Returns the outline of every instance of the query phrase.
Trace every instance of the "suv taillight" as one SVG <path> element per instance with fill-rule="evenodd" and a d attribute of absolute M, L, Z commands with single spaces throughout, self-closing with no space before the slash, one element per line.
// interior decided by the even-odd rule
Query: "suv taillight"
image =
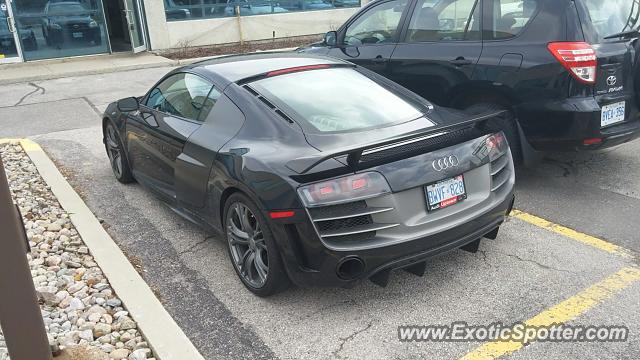
<path fill-rule="evenodd" d="M 595 49 L 590 44 L 583 42 L 556 42 L 548 44 L 548 49 L 557 60 L 578 80 L 586 84 L 595 84 L 596 80 L 597 66 L 597 58 Z"/>

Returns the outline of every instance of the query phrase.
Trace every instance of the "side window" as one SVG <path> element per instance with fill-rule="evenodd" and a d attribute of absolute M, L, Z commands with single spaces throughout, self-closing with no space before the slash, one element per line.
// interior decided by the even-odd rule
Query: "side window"
<path fill-rule="evenodd" d="M 219 98 L 220 98 L 221 94 L 214 86 L 210 91 L 206 98 L 204 99 L 203 106 L 199 115 L 198 121 L 204 122 L 204 121 L 216 103 Z"/>
<path fill-rule="evenodd" d="M 518 35 L 526 25 L 530 22 L 537 11 L 538 5 L 538 0 L 488 0 L 493 2 L 493 16 L 492 21 L 493 27 L 486 32 L 489 40 L 507 39 Z"/>
<path fill-rule="evenodd" d="M 479 0 L 420 0 L 417 5 L 410 21 L 406 41 L 411 42 L 456 41 L 480 40 L 480 7 Z"/>
<path fill-rule="evenodd" d="M 407 5 L 407 0 L 393 0 L 378 5 L 368 10 L 346 29 L 344 44 L 358 46 L 365 44 L 370 44 L 387 43 L 392 42 L 395 35 L 398 29 L 399 22 L 403 12 Z"/>
<path fill-rule="evenodd" d="M 185 73 L 180 73 L 167 78 L 151 91 L 146 103 L 146 106 L 158 111 L 184 118 L 199 121 L 201 111 L 207 107 L 208 98 L 213 86 L 210 82 L 196 75 Z"/>

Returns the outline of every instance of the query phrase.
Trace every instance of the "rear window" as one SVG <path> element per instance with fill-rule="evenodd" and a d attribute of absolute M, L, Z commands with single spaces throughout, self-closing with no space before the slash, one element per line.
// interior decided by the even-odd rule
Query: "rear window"
<path fill-rule="evenodd" d="M 626 31 L 639 29 L 640 25 L 640 2 L 632 0 L 582 0 L 588 10 L 592 23 L 600 38 Z"/>
<path fill-rule="evenodd" d="M 345 132 L 385 126 L 396 123 L 417 119 L 424 115 L 418 105 L 413 103 L 351 68 L 332 68 L 329 69 L 306 71 L 270 77 L 251 83 L 252 87 L 270 101 L 298 121 L 308 130 L 316 132 Z"/>

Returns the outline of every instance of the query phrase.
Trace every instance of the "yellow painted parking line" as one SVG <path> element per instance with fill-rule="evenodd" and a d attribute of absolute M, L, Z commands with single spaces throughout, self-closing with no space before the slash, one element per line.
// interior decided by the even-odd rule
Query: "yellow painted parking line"
<path fill-rule="evenodd" d="M 512 210 L 511 216 L 519 219 L 531 224 L 545 229 L 593 247 L 609 253 L 624 257 L 633 257 L 632 251 L 593 236 L 579 232 L 575 230 L 553 223 L 547 220 L 534 215 L 517 210 Z"/>
<path fill-rule="evenodd" d="M 561 324 L 572 320 L 626 288 L 640 280 L 640 269 L 633 267 L 625 267 L 611 276 L 550 308 L 525 321 L 524 324 L 528 326 L 535 326 L 540 327 L 545 326 L 549 327 L 555 324 Z M 525 344 L 521 342 L 511 341 L 493 341 L 484 344 L 460 358 L 462 360 L 486 360 L 493 359 L 510 354 L 522 348 Z M 536 340 L 534 339 L 526 344 L 532 343 Z"/>

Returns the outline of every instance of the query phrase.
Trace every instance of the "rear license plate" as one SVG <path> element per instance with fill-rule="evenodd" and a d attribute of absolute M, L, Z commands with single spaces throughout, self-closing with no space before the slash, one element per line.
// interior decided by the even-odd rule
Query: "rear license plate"
<path fill-rule="evenodd" d="M 601 127 L 603 127 L 620 122 L 625 120 L 626 113 L 625 106 L 625 101 L 603 106 L 601 114 Z"/>
<path fill-rule="evenodd" d="M 425 187 L 425 192 L 427 203 L 427 207 L 428 211 L 434 211 L 453 205 L 462 201 L 467 198 L 463 175 L 458 175 L 458 176 L 440 181 Z"/>
<path fill-rule="evenodd" d="M 85 35 L 81 32 L 76 32 L 72 33 L 73 38 L 81 38 Z"/>

